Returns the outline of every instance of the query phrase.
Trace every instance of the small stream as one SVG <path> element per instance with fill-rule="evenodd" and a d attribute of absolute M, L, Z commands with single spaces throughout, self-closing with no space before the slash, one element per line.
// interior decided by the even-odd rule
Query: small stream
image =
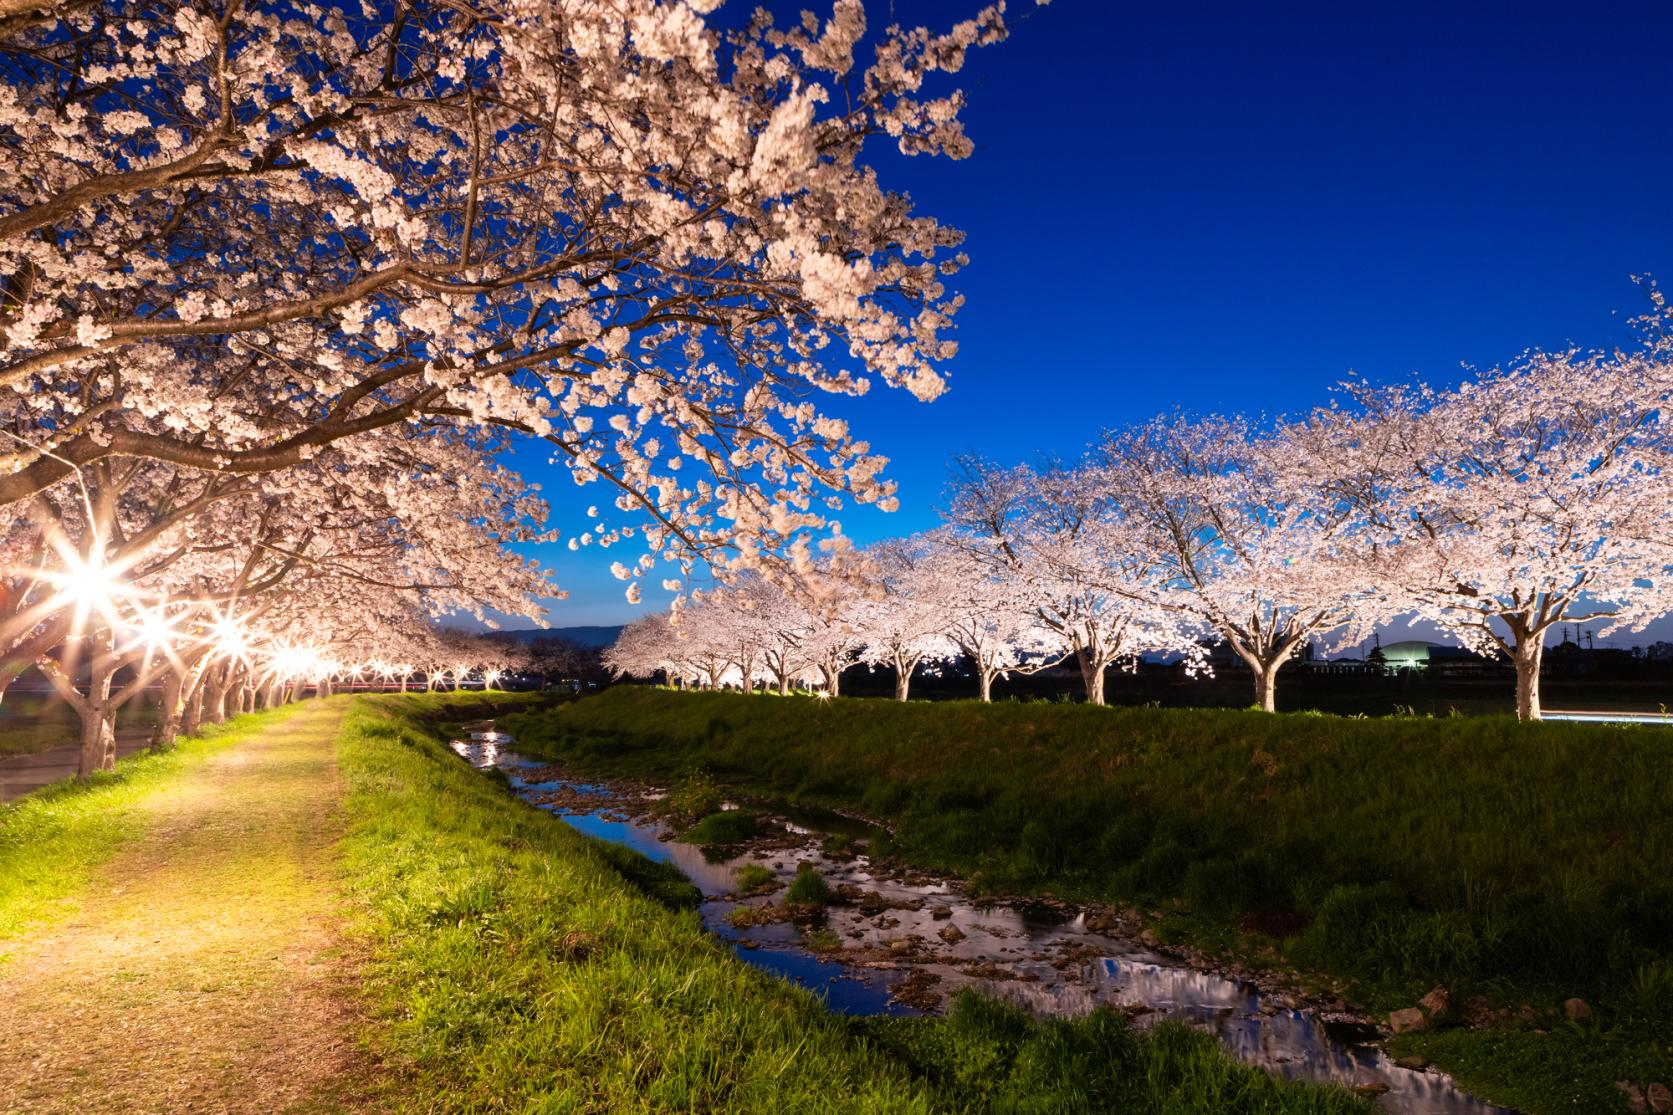
<path fill-rule="evenodd" d="M 511 738 L 485 722 L 466 726 L 453 749 L 475 766 L 503 771 L 515 792 L 589 836 L 627 846 L 656 861 L 675 863 L 702 892 L 701 922 L 746 962 L 811 989 L 840 1014 L 912 1016 L 937 1011 L 952 993 L 966 986 L 1046 1015 L 1082 1016 L 1101 1004 L 1123 1009 L 1141 1026 L 1164 1020 L 1180 1021 L 1212 1033 L 1235 1057 L 1287 1077 L 1342 1085 L 1374 1096 L 1382 1111 L 1404 1115 L 1515 1115 L 1462 1093 L 1444 1073 L 1398 1066 L 1376 1043 L 1378 1032 L 1346 1015 L 1335 1019 L 1283 996 L 1162 956 L 1087 913 L 1053 904 L 990 903 L 970 898 L 948 882 L 919 874 L 875 871 L 865 854 L 821 852 L 825 838 L 836 833 L 862 842 L 870 825 L 838 814 L 776 807 L 761 812 L 761 835 L 738 855 L 673 841 L 669 825 L 649 812 L 658 793 L 642 787 L 569 778 L 561 768 L 508 749 Z M 799 926 L 782 920 L 750 925 L 751 915 L 772 909 L 803 862 L 816 866 L 833 894 L 815 949 Z M 773 872 L 774 884 L 739 896 L 735 874 L 747 863 L 759 863 Z"/>

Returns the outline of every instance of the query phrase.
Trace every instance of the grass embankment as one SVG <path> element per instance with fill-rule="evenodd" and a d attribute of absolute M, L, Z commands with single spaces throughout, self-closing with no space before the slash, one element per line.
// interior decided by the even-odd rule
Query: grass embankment
<path fill-rule="evenodd" d="M 1110 709 L 1054 704 L 838 702 L 617 688 L 550 714 L 506 719 L 522 749 L 562 756 L 593 772 L 663 778 L 700 766 L 739 790 L 861 810 L 895 826 L 887 852 L 929 869 L 961 874 L 989 892 L 1040 892 L 1163 907 L 1162 938 L 1254 951 L 1273 962 L 1349 980 L 1358 998 L 1378 1009 L 1409 1006 L 1433 985 L 1446 985 L 1460 1004 L 1477 995 L 1513 1008 L 1534 1007 L 1527 1020 L 1401 1039 L 1500 1101 L 1533 1111 L 1612 1110 L 1624 1102 L 1612 1083 L 1673 1078 L 1673 733 L 1661 728 L 1571 724 L 1520 725 L 1509 719 L 1359 719 L 1214 710 Z M 1572 1023 L 1556 1008 L 1569 995 L 1588 999 L 1593 1017 Z"/>
<path fill-rule="evenodd" d="M 689 905 L 690 887 L 668 869 L 589 839 L 509 795 L 502 783 L 474 772 L 450 754 L 436 725 L 440 715 L 470 714 L 458 698 L 365 698 L 353 707 L 339 742 L 349 833 L 342 846 L 346 879 L 359 904 L 367 956 L 362 977 L 379 1013 L 373 1044 L 396 1075 L 384 1097 L 395 1107 L 429 1110 L 1042 1111 L 1189 1112 L 1347 1112 L 1363 1106 L 1345 1093 L 1288 1085 L 1230 1061 L 1203 1036 L 1172 1028 L 1146 1038 L 1109 1013 L 1076 1023 L 1041 1023 L 990 1003 L 961 1000 L 948 1020 L 851 1020 L 827 1013 L 811 995 L 743 964 L 704 931 Z"/>

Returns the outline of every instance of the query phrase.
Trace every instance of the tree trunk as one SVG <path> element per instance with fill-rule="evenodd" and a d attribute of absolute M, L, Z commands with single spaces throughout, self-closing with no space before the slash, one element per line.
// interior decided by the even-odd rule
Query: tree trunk
<path fill-rule="evenodd" d="M 184 691 L 185 679 L 176 669 L 169 669 L 164 677 L 162 694 L 150 743 L 150 750 L 160 753 L 173 748 L 178 737 L 184 705 Z"/>
<path fill-rule="evenodd" d="M 92 705 L 80 713 L 81 731 L 78 777 L 86 778 L 97 771 L 114 769 L 114 732 L 107 706 L 104 702 Z"/>
<path fill-rule="evenodd" d="M 841 671 L 828 663 L 823 663 L 820 667 L 821 674 L 825 685 L 826 693 L 833 698 L 839 695 L 840 677 Z"/>
<path fill-rule="evenodd" d="M 978 667 L 978 672 L 980 691 L 980 700 L 985 703 L 991 703 L 991 690 L 995 675 L 995 671 L 982 667 Z"/>
<path fill-rule="evenodd" d="M 1260 666 L 1253 667 L 1256 701 L 1265 712 L 1276 712 L 1276 687 L 1278 664 L 1270 663 Z"/>
<path fill-rule="evenodd" d="M 1087 703 L 1101 706 L 1105 704 L 1104 681 L 1108 663 L 1103 661 L 1096 661 L 1084 650 L 1076 649 L 1077 662 L 1081 670 Z"/>
<path fill-rule="evenodd" d="M 77 776 L 87 778 L 97 771 L 114 769 L 114 743 L 113 710 L 110 705 L 110 692 L 113 673 L 105 656 L 96 649 L 89 663 L 90 676 L 86 701 L 77 710 L 80 719 L 81 733 Z"/>
<path fill-rule="evenodd" d="M 238 707 L 238 687 L 241 683 L 240 671 L 234 666 L 229 665 L 226 678 L 220 692 L 220 714 L 217 722 L 223 722 L 235 715 Z"/>
<path fill-rule="evenodd" d="M 117 747 L 115 735 L 115 722 L 118 706 L 113 703 L 107 703 L 104 707 L 101 718 L 101 732 L 104 748 L 101 770 L 113 771 L 117 757 Z"/>
<path fill-rule="evenodd" d="M 896 701 L 904 702 L 908 700 L 912 675 L 915 663 L 904 663 L 896 657 L 895 664 L 896 677 L 894 697 Z"/>
<path fill-rule="evenodd" d="M 205 701 L 206 677 L 200 674 L 190 688 L 181 722 L 180 733 L 186 736 L 195 736 L 201 728 Z"/>
<path fill-rule="evenodd" d="M 1516 712 L 1518 719 L 1524 721 L 1541 719 L 1540 690 L 1540 675 L 1543 653 L 1543 633 L 1536 635 L 1530 635 L 1518 643 L 1514 650 L 1513 659 L 1516 671 Z"/>
<path fill-rule="evenodd" d="M 227 685 L 228 666 L 214 667 L 204 684 L 202 718 L 206 723 L 217 724 L 225 721 L 225 703 L 224 699 Z"/>

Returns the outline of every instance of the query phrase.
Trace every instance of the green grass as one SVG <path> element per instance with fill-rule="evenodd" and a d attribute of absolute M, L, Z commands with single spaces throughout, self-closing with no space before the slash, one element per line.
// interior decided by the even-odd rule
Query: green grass
<path fill-rule="evenodd" d="M 731 810 L 712 813 L 679 835 L 678 839 L 683 842 L 708 846 L 719 846 L 739 844 L 753 837 L 757 831 L 757 822 L 754 814 L 744 810 Z"/>
<path fill-rule="evenodd" d="M 814 866 L 803 862 L 799 867 L 786 893 L 785 902 L 790 905 L 821 907 L 826 906 L 829 900 L 829 888 L 827 882 Z"/>
<path fill-rule="evenodd" d="M 697 769 L 685 773 L 673 783 L 666 797 L 658 803 L 661 811 L 674 817 L 694 821 L 720 811 L 724 801 L 723 795 L 708 772 L 701 769 Z"/>
<path fill-rule="evenodd" d="M 1371 1110 L 1343 1093 L 1297 1092 L 1294 1086 L 1236 1064 L 1220 1053 L 1209 1036 L 1183 1027 L 1164 1026 L 1141 1036 L 1119 1014 L 1102 1010 L 1080 1021 L 1036 1020 L 1020 1009 L 964 991 L 954 997 L 947 1018 L 930 1023 L 874 1019 L 862 1021 L 858 1029 L 918 1075 L 933 1081 L 947 1108 L 960 1111 L 1052 1113 L 1071 1111 L 1141 1111 L 1155 1115 L 1185 1115 L 1190 1112 L 1272 1112 L 1305 1109 L 1321 1111 Z"/>
<path fill-rule="evenodd" d="M 446 698 L 360 698 L 342 729 L 340 756 L 349 831 L 340 849 L 365 955 L 362 979 L 379 1015 L 368 1040 L 395 1076 L 384 1098 L 397 1108 L 440 1111 L 748 1111 L 777 1112 L 1088 1111 L 1195 1113 L 1334 1113 L 1366 1110 L 1346 1093 L 1286 1084 L 1233 1062 L 1203 1037 L 1167 1028 L 1154 1039 L 1136 1034 L 1114 1014 L 1075 1023 L 1039 1023 L 985 1004 L 965 1007 L 950 1020 L 856 1022 L 830 1014 L 809 994 L 742 963 L 703 930 L 695 914 L 664 901 L 639 868 L 508 793 L 503 782 L 474 772 L 449 753 L 435 727 L 451 706 Z"/>
<path fill-rule="evenodd" d="M 773 883 L 775 878 L 772 871 L 762 864 L 753 862 L 742 865 L 735 873 L 734 882 L 739 891 L 748 891 L 763 887 Z"/>
<path fill-rule="evenodd" d="M 163 754 L 137 753 L 118 762 L 113 772 L 100 773 L 85 781 L 69 780 L 56 783 L 0 807 L 0 941 L 60 919 L 74 911 L 73 897 L 92 877 L 94 872 L 126 843 L 143 834 L 156 815 L 157 804 L 179 772 L 213 754 L 246 741 L 292 715 L 302 704 L 235 717 L 222 724 L 207 727 L 196 737 L 181 739 L 176 748 Z"/>
<path fill-rule="evenodd" d="M 1601 1024 L 1545 1043 L 1545 1065 L 1503 1071 L 1484 1053 L 1504 1032 L 1450 1032 L 1440 1056 L 1467 1082 L 1540 1111 L 1616 1105 L 1608 1072 L 1673 1079 L 1673 998 L 1659 993 L 1673 952 L 1673 738 L 1668 728 L 1557 723 L 1521 725 L 1507 718 L 1364 720 L 1315 715 L 1061 705 L 785 700 L 619 687 L 551 714 L 508 719 L 524 748 L 558 755 L 594 772 L 653 778 L 700 766 L 736 790 L 858 810 L 891 821 L 893 835 L 873 849 L 930 869 L 968 876 L 977 889 L 1123 901 L 1165 910 L 1162 937 L 1230 948 L 1274 947 L 1281 963 L 1350 982 L 1358 997 L 1379 1010 L 1409 1005 L 1436 983 L 1499 1003 L 1551 1008 L 1571 994 L 1592 1002 Z M 1294 928 L 1269 941 L 1250 930 L 1266 923 Z"/>

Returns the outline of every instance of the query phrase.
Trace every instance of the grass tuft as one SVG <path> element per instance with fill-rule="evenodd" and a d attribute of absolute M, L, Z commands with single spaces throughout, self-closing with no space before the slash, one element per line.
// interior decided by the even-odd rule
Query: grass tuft
<path fill-rule="evenodd" d="M 729 810 L 710 814 L 693 826 L 680 834 L 678 838 L 682 842 L 708 846 L 720 846 L 741 844 L 755 836 L 757 831 L 757 819 L 753 813 L 743 810 Z"/>
<path fill-rule="evenodd" d="M 827 904 L 829 899 L 829 890 L 827 882 L 814 866 L 804 862 L 799 867 L 787 891 L 785 901 L 788 905 L 824 908 Z"/>
<path fill-rule="evenodd" d="M 775 877 L 772 871 L 763 864 L 752 862 L 743 865 L 736 870 L 734 877 L 735 886 L 741 892 L 754 891 L 775 885 Z"/>

